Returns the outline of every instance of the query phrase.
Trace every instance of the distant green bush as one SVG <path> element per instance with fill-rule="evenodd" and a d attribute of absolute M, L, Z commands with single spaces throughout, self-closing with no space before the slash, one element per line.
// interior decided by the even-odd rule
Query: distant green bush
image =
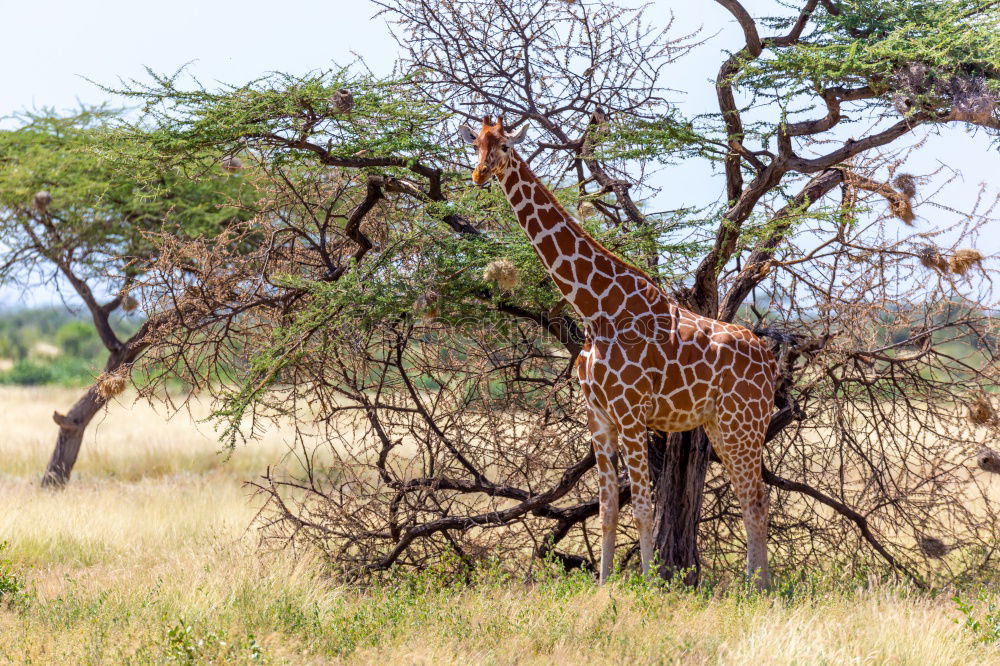
<path fill-rule="evenodd" d="M 107 353 L 92 323 L 81 320 L 73 320 L 65 323 L 55 332 L 54 341 L 64 354 L 78 358 L 92 358 L 99 357 Z"/>
<path fill-rule="evenodd" d="M 32 386 L 51 383 L 54 379 L 54 374 L 50 366 L 36 361 L 28 360 L 22 360 L 15 363 L 13 367 L 9 370 L 0 374 L 0 383 L 7 384 L 15 384 Z"/>
<path fill-rule="evenodd" d="M 62 308 L 47 307 L 0 312 L 0 357 L 14 363 L 9 369 L 0 372 L 0 384 L 32 386 L 51 384 L 70 386 L 89 385 L 105 365 L 107 353 L 91 321 Z M 111 323 L 122 337 L 131 336 L 138 328 L 140 322 L 132 318 L 116 317 Z M 54 346 L 59 353 L 39 352 L 39 347 L 43 344 Z"/>
<path fill-rule="evenodd" d="M 17 361 L 11 369 L 0 373 L 0 384 L 8 384 L 28 386 L 51 384 L 70 386 L 77 386 L 90 383 L 98 373 L 94 364 L 84 359 L 65 357 L 57 357 L 51 360 L 46 361 L 27 359 Z"/>

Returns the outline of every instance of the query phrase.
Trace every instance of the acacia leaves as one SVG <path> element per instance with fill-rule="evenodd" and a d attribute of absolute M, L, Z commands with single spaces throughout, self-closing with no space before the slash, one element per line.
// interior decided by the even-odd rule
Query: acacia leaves
<path fill-rule="evenodd" d="M 182 83 L 183 69 L 169 76 L 148 70 L 150 81 L 129 81 L 124 88 L 107 90 L 142 103 L 141 119 L 122 128 L 127 133 L 143 133 L 150 129 L 156 151 L 191 170 L 193 156 L 202 169 L 214 168 L 213 160 L 241 153 L 266 159 L 273 164 L 298 161 L 303 150 L 313 154 L 314 158 L 354 160 L 384 156 L 416 160 L 440 154 L 441 148 L 430 130 L 441 117 L 440 110 L 411 96 L 405 79 L 378 79 L 369 75 L 352 75 L 346 70 L 314 72 L 299 76 L 276 72 L 242 85 L 208 89 L 194 79 L 186 89 Z M 337 108 L 341 91 L 348 90 L 353 104 L 349 113 Z"/>
<path fill-rule="evenodd" d="M 240 201 L 252 198 L 239 181 L 187 179 L 170 170 L 148 171 L 141 180 L 124 167 L 113 147 L 115 143 L 112 124 L 121 118 L 120 112 L 104 108 L 94 108 L 63 116 L 47 111 L 24 115 L 21 126 L 0 133 L 0 228 L 4 235 L 4 251 L 8 257 L 6 277 L 23 272 L 43 259 L 65 263 L 82 278 L 95 275 L 106 276 L 113 265 L 137 271 L 136 259 L 146 259 L 155 251 L 146 234 L 166 230 L 186 236 L 213 235 L 240 215 Z M 38 191 L 48 191 L 51 200 L 42 212 L 32 201 Z M 131 145 L 149 155 L 152 149 L 144 136 L 136 135 Z"/>
<path fill-rule="evenodd" d="M 980 0 L 879 0 L 872 1 L 848 0 L 836 3 L 836 14 L 817 11 L 815 31 L 790 45 L 765 42 L 767 56 L 747 63 L 734 82 L 746 90 L 789 89 L 796 92 L 838 86 L 847 87 L 868 86 L 878 93 L 891 92 L 899 68 L 916 62 L 935 71 L 938 78 L 945 79 L 951 76 L 981 76 L 991 80 L 996 88 L 1000 75 L 1000 5 Z"/>

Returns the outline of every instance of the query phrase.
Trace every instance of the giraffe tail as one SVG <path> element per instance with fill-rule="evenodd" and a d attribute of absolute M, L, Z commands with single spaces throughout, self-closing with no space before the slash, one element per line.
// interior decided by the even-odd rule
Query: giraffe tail
<path fill-rule="evenodd" d="M 786 345 L 794 347 L 799 345 L 804 341 L 803 337 L 773 328 L 764 327 L 754 328 L 752 332 L 759 337 L 763 337 L 770 338 L 776 342 L 778 347 Z"/>
<path fill-rule="evenodd" d="M 762 338 L 769 338 L 773 341 L 772 350 L 775 354 L 778 376 L 774 394 L 775 406 L 779 409 L 772 417 L 765 436 L 765 442 L 770 441 L 791 421 L 801 419 L 804 415 L 791 390 L 794 381 L 795 365 L 797 359 L 803 356 L 808 356 L 822 349 L 832 336 L 828 334 L 818 338 L 811 338 L 774 329 L 761 327 L 753 330 L 754 334 Z"/>
<path fill-rule="evenodd" d="M 770 338 L 771 344 L 771 350 L 776 362 L 775 369 L 778 375 L 778 385 L 782 386 L 790 382 L 791 377 L 795 362 L 803 345 L 804 339 L 800 336 L 776 329 L 763 327 L 757 327 L 752 332 L 759 338 Z"/>
<path fill-rule="evenodd" d="M 825 347 L 832 335 L 826 334 L 818 338 L 813 338 L 791 333 L 773 328 L 759 327 L 752 330 L 755 335 L 761 338 L 769 338 L 774 341 L 772 348 L 779 356 L 793 355 L 795 357 L 817 352 Z"/>

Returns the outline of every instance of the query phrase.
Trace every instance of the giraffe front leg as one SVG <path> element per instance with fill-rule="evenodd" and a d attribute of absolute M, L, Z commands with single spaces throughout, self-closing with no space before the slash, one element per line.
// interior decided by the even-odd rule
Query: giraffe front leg
<path fill-rule="evenodd" d="M 609 420 L 591 409 L 588 416 L 599 477 L 599 510 L 602 532 L 602 544 L 599 582 L 603 585 L 610 575 L 613 562 L 618 522 L 619 502 L 618 480 L 615 459 L 617 443 L 617 431 Z"/>
<path fill-rule="evenodd" d="M 652 498 L 652 489 L 649 471 L 646 428 L 637 426 L 622 431 L 622 447 L 623 459 L 628 471 L 632 493 L 632 507 L 640 542 L 641 568 L 643 575 L 648 573 L 653 552 L 653 526 L 654 508 Z"/>

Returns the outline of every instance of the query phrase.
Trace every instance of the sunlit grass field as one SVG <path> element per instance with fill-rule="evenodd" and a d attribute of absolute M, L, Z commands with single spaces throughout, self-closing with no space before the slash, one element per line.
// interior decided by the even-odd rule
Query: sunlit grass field
<path fill-rule="evenodd" d="M 244 484 L 271 464 L 282 464 L 282 432 L 269 433 L 262 442 L 222 455 L 201 406 L 166 421 L 166 410 L 122 400 L 91 425 L 71 486 L 59 493 L 40 490 L 38 479 L 53 445 L 52 410 L 65 410 L 76 394 L 69 390 L 0 388 L 0 541 L 6 542 L 0 562 L 0 661 L 7 663 L 404 663 L 991 664 L 1000 663 L 1000 612 L 988 613 L 989 597 L 978 603 L 973 627 L 948 594 L 923 596 L 907 590 L 881 587 L 837 588 L 837 593 L 754 596 L 735 591 L 703 593 L 665 589 L 634 580 L 621 580 L 601 590 L 586 576 L 553 576 L 529 583 L 487 573 L 471 585 L 431 574 L 363 590 L 336 581 L 313 554 L 264 550 L 252 525 L 259 503 Z"/>

